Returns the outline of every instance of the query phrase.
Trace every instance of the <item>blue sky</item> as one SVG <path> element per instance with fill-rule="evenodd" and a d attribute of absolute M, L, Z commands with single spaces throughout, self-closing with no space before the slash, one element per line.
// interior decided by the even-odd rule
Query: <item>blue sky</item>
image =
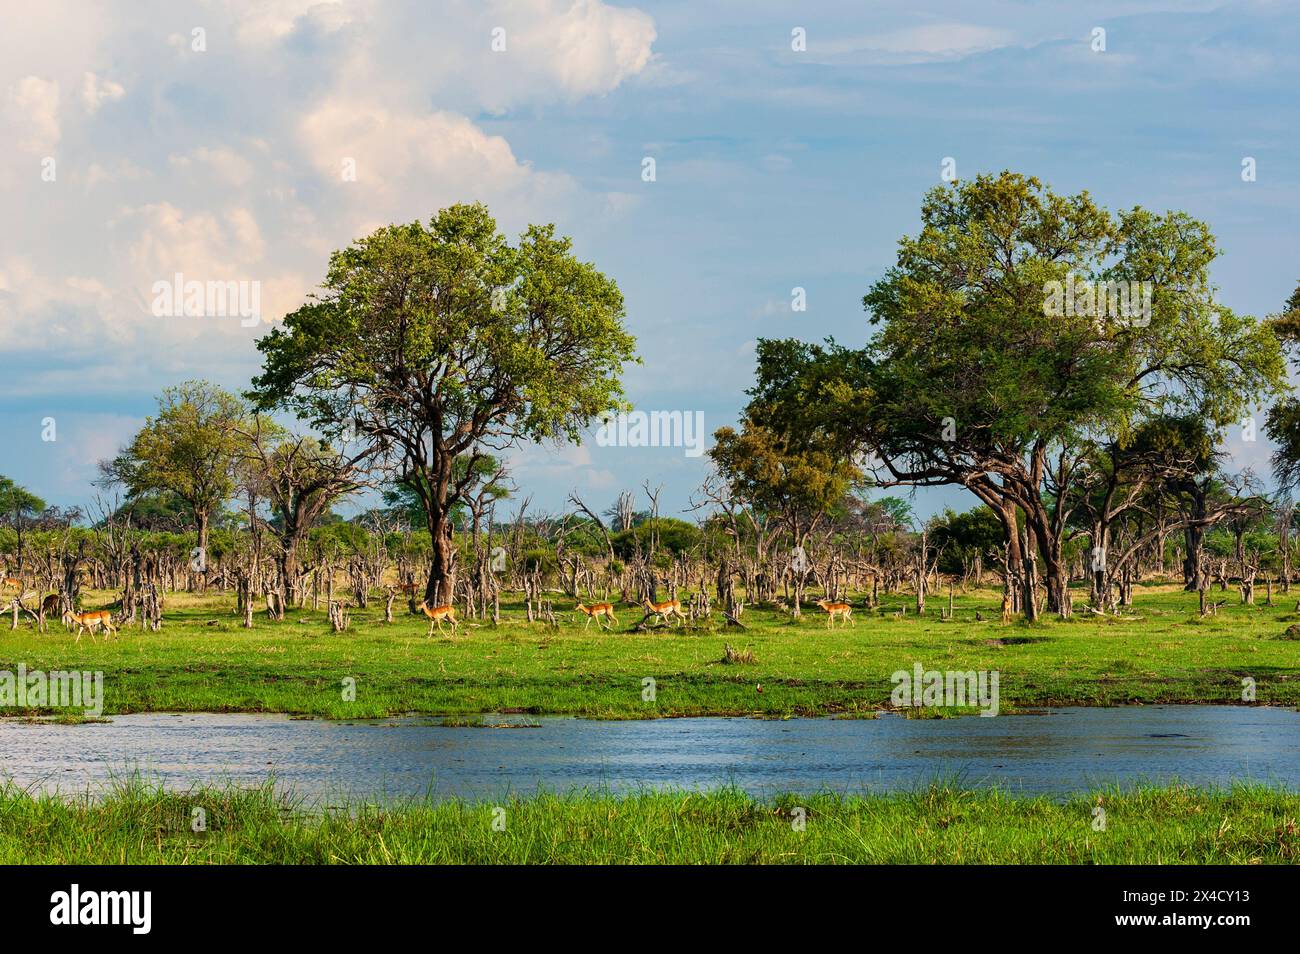
<path fill-rule="evenodd" d="M 644 363 L 626 371 L 627 395 L 639 409 L 702 411 L 708 431 L 734 422 L 751 379 L 756 338 L 787 336 L 861 344 L 868 331 L 860 297 L 890 263 L 897 238 L 916 229 L 920 200 L 951 156 L 959 178 L 1008 168 L 1041 177 L 1059 191 L 1086 189 L 1109 208 L 1182 209 L 1211 223 L 1224 252 L 1213 273 L 1227 305 L 1258 316 L 1275 312 L 1300 280 L 1299 18 L 1296 3 L 658 3 L 318 3 L 301 0 L 31 5 L 2 0 L 0 23 L 0 356 L 0 470 L 56 504 L 88 503 L 97 459 L 111 454 L 143 420 L 161 387 L 198 376 L 238 390 L 258 368 L 255 336 L 235 318 L 154 317 L 149 308 L 151 284 L 181 271 L 189 279 L 259 281 L 266 322 L 297 306 L 322 276 L 329 251 L 385 222 L 423 218 L 453 201 L 484 199 L 510 234 L 532 221 L 551 221 L 622 288 Z M 512 456 L 513 478 L 537 509 L 558 511 L 572 489 L 602 508 L 622 489 L 662 485 L 665 511 L 684 510 L 708 463 L 677 448 L 598 447 L 591 440 L 579 448 L 527 447 Z M 1266 470 L 1267 444 L 1227 437 L 1238 465 Z M 974 504 L 960 491 L 918 493 L 917 510 Z M 790 310 L 793 287 L 807 289 L 807 311 Z M 1242 182 L 1242 158 L 1255 159 L 1257 180 Z M 643 158 L 655 158 L 656 181 L 642 181 Z M 356 181 L 341 179 L 343 159 L 356 160 Z M 806 51 L 790 48 L 794 28 L 806 31 Z M 53 417 L 58 439 L 42 441 L 43 420 Z M 495 27 L 505 29 L 505 51 L 491 50 Z M 1093 51 L 1095 28 L 1105 29 L 1105 52 Z"/>

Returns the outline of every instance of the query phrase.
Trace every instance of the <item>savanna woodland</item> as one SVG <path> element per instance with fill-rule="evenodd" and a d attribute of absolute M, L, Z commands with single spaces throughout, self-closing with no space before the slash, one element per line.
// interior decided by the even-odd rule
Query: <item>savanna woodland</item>
<path fill-rule="evenodd" d="M 621 717 L 703 714 L 869 714 L 890 704 L 889 673 L 923 655 L 954 669 L 1000 669 L 1004 708 L 1051 703 L 1240 702 L 1242 675 L 1259 679 L 1259 702 L 1297 704 L 1296 509 L 1289 494 L 1300 478 L 1300 403 L 1288 385 L 1288 357 L 1300 340 L 1300 290 L 1272 316 L 1244 316 L 1220 304 L 1209 274 L 1219 250 L 1209 226 L 1182 213 L 1103 209 L 1089 194 L 1061 195 L 1032 177 L 1006 172 L 938 187 L 924 197 L 917 231 L 899 240 L 895 264 L 863 290 L 864 345 L 761 339 L 754 382 L 740 421 L 716 429 L 689 520 L 661 513 L 659 488 L 648 482 L 596 501 L 574 493 L 558 511 L 539 508 L 505 463 L 521 443 L 574 444 L 606 417 L 628 409 L 619 379 L 637 355 L 618 285 L 547 224 L 509 239 L 481 204 L 450 206 L 427 221 L 384 227 L 332 255 L 318 293 L 258 341 L 263 368 L 239 394 L 197 379 L 168 386 L 138 433 L 101 466 L 94 507 L 47 507 L 40 490 L 0 476 L 0 545 L 10 636 L 0 644 L 0 664 L 104 670 L 107 711 L 272 711 L 336 716 L 503 711 Z M 1231 470 L 1222 446 L 1230 431 L 1253 441 L 1257 422 L 1277 448 L 1271 475 Z M 969 509 L 918 518 L 912 488 L 940 486 L 969 490 Z M 1141 310 L 1100 308 L 1096 289 L 1140 289 Z M 111 628 L 81 636 L 81 613 L 108 610 Z M 340 698 L 340 679 L 357 678 L 355 699 Z M 639 691 L 644 676 L 658 680 L 652 702 Z"/>

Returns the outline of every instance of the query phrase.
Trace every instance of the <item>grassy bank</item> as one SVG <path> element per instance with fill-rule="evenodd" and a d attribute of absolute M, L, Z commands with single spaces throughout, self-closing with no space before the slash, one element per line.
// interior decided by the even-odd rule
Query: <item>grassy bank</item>
<path fill-rule="evenodd" d="M 466 713 L 508 711 L 622 718 L 718 714 L 771 716 L 869 713 L 889 704 L 891 673 L 918 663 L 935 670 L 999 670 L 1002 710 L 1056 704 L 1241 703 L 1243 676 L 1255 679 L 1260 704 L 1300 705 L 1300 642 L 1282 636 L 1300 617 L 1287 607 L 1225 605 L 1217 617 L 1198 618 L 1195 595 L 1171 586 L 1139 589 L 1131 619 L 1047 620 L 1035 626 L 997 621 L 998 594 L 986 590 L 958 597 L 955 622 L 938 618 L 942 600 L 932 598 L 928 616 L 898 615 L 911 597 L 890 598 L 878 614 L 858 609 L 854 626 L 828 630 L 816 608 L 797 623 L 771 609 L 752 608 L 744 614 L 745 630 L 722 629 L 717 618 L 698 626 L 638 633 L 628 631 L 640 611 L 620 607 L 620 631 L 585 630 L 574 614 L 562 614 L 559 628 L 524 622 L 521 606 L 505 605 L 502 626 L 462 624 L 459 636 L 426 638 L 427 623 L 403 613 L 392 626 L 382 623 L 382 606 L 354 611 L 351 630 L 332 634 L 323 613 L 293 610 L 282 624 L 258 616 L 253 630 L 241 629 L 229 594 L 202 597 L 170 595 L 162 632 L 125 629 L 119 641 L 75 644 L 57 623 L 43 636 L 25 625 L 15 632 L 0 628 L 0 668 L 100 670 L 105 674 L 106 711 L 271 711 L 341 718 L 373 717 L 401 713 Z M 754 664 L 721 664 L 724 643 L 754 651 Z M 87 608 L 108 604 L 112 594 L 88 594 Z M 643 679 L 655 679 L 655 700 L 643 699 Z M 345 680 L 355 680 L 355 700 L 345 699 Z"/>
<path fill-rule="evenodd" d="M 230 863 L 302 864 L 759 863 L 1045 863 L 1241 864 L 1300 862 L 1300 796 L 1255 786 L 1212 793 L 1176 787 L 1101 793 L 1106 830 L 1094 830 L 1095 793 L 1064 802 L 938 787 L 907 794 L 868 797 L 790 796 L 763 803 L 731 789 L 706 794 L 646 793 L 620 798 L 599 795 L 539 796 L 502 803 L 412 804 L 394 808 L 359 807 L 322 816 L 304 813 L 269 790 L 203 790 L 173 795 L 134 785 L 94 804 L 33 797 L 11 789 L 0 793 L 0 864 L 60 863 L 159 864 Z M 196 808 L 204 809 L 206 831 L 191 830 Z M 803 831 L 795 822 L 803 809 Z"/>

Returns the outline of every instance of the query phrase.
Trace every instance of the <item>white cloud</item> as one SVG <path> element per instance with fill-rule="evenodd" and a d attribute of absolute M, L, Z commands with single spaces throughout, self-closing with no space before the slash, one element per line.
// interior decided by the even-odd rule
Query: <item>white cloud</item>
<path fill-rule="evenodd" d="M 225 0 L 222 5 L 236 24 L 236 36 L 240 43 L 256 48 L 264 48 L 282 40 L 298 28 L 309 27 L 327 32 L 334 32 L 348 25 L 371 4 L 354 1 L 348 2 L 322 2 L 318 0 Z"/>
<path fill-rule="evenodd" d="M 557 15 L 562 3 L 536 3 L 524 5 L 532 8 L 534 15 L 521 31 L 517 42 L 519 51 L 529 58 L 537 71 L 552 78 L 569 97 L 577 97 L 606 93 L 646 67 L 657 32 L 651 17 L 639 10 L 612 7 L 597 0 L 576 0 L 565 13 Z M 511 20 L 517 16 L 512 8 Z"/>
<path fill-rule="evenodd" d="M 323 179 L 372 223 L 379 218 L 408 219 L 458 200 L 514 197 L 532 203 L 549 198 L 559 198 L 576 188 L 568 176 L 538 171 L 517 159 L 505 138 L 486 134 L 467 118 L 450 112 L 410 113 L 345 97 L 331 97 L 302 119 L 300 128 L 302 144 Z M 343 180 L 344 160 L 354 161 L 356 181 Z M 411 195 L 420 195 L 419 205 L 412 210 Z"/>
<path fill-rule="evenodd" d="M 331 251 L 387 222 L 423 219 L 451 202 L 481 199 L 494 208 L 507 232 L 537 220 L 606 227 L 639 200 L 635 195 L 587 191 L 570 175 L 533 166 L 507 139 L 474 120 L 485 111 L 606 94 L 648 67 L 656 31 L 649 15 L 593 0 L 533 0 L 505 5 L 450 0 L 433 14 L 425 3 L 363 0 L 179 0 L 124 18 L 55 1 L 0 33 L 0 139 L 18 145 L 0 158 L 0 218 L 22 226 L 0 233 L 0 347 L 31 356 L 0 384 L 5 394 L 102 389 L 149 392 L 180 377 L 214 377 L 231 366 L 244 381 L 259 363 L 251 342 L 259 332 L 235 321 L 160 319 L 150 313 L 153 284 L 180 273 L 192 281 L 258 281 L 264 321 L 295 309 L 321 278 Z M 491 25 L 509 28 L 509 52 L 497 58 L 489 49 Z M 343 157 L 357 160 L 358 181 L 344 184 L 340 175 Z M 57 181 L 42 180 L 39 158 L 58 158 Z M 206 30 L 206 52 L 191 47 L 194 27 Z"/>
<path fill-rule="evenodd" d="M 81 99 L 86 112 L 94 114 L 105 101 L 114 101 L 122 98 L 125 94 L 125 89 L 121 84 L 98 77 L 93 72 L 86 72 L 83 76 L 81 91 Z"/>
<path fill-rule="evenodd" d="M 22 149 L 43 154 L 53 151 L 61 136 L 59 114 L 60 91 L 58 82 L 29 74 L 7 90 L 6 118 L 12 125 L 12 135 Z"/>
<path fill-rule="evenodd" d="M 1012 41 L 1012 34 L 1005 30 L 957 22 L 927 24 L 870 35 L 809 43 L 809 52 L 816 56 L 864 63 L 907 64 L 956 59 L 1006 46 Z"/>

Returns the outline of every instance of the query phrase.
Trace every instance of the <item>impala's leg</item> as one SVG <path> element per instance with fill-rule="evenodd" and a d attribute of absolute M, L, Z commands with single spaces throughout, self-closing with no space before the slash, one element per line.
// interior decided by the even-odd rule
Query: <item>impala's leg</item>
<path fill-rule="evenodd" d="M 588 615 L 585 622 L 584 627 L 584 632 L 588 629 L 591 621 L 591 617 L 592 616 Z"/>

